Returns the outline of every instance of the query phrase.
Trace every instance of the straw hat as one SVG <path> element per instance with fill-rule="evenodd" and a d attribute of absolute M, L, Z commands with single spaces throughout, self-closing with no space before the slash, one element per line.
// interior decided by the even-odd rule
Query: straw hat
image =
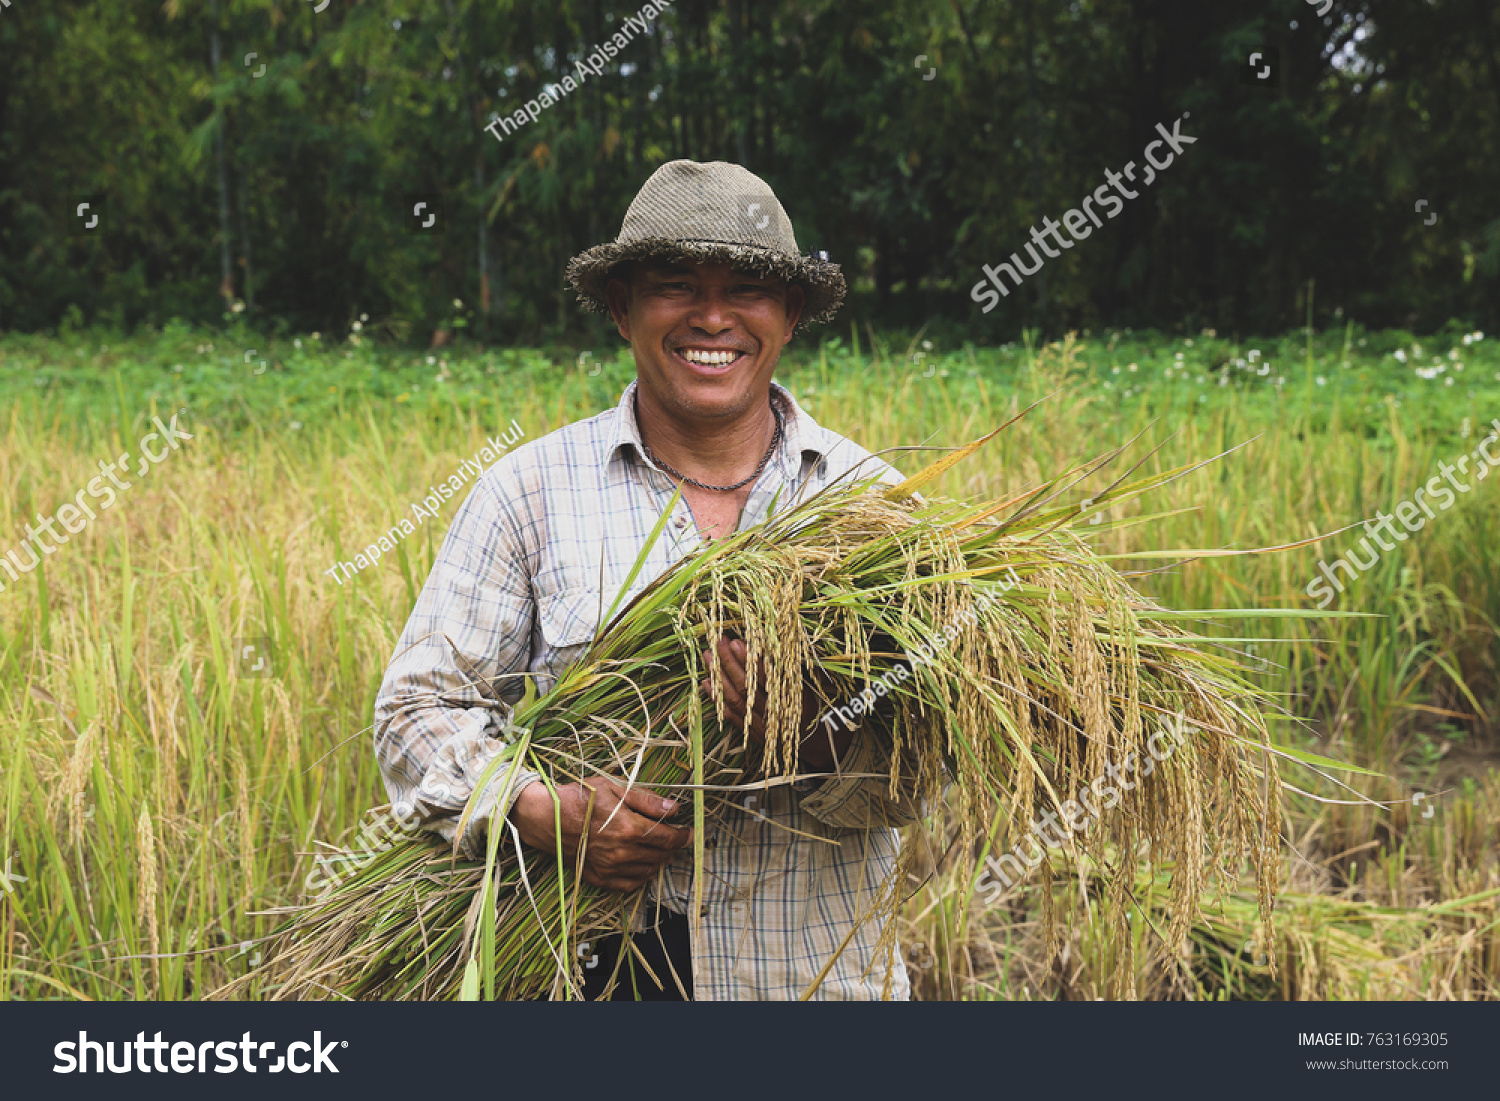
<path fill-rule="evenodd" d="M 731 163 L 678 160 L 663 164 L 644 184 L 627 210 L 617 240 L 585 250 L 570 261 L 565 274 L 586 311 L 608 314 L 603 291 L 614 269 L 622 263 L 650 258 L 701 263 L 727 263 L 763 275 L 777 275 L 804 288 L 805 306 L 797 327 L 831 320 L 847 290 L 839 265 L 829 262 L 826 251 L 808 257 L 799 254 L 791 222 L 768 184 L 742 167 Z"/>

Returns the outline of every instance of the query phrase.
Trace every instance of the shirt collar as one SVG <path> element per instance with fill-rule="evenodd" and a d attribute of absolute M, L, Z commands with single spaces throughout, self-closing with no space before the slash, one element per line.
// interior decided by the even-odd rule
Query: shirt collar
<path fill-rule="evenodd" d="M 827 430 L 817 423 L 797 404 L 789 390 L 772 380 L 769 391 L 785 419 L 785 437 L 781 445 L 779 459 L 795 474 L 802 464 L 791 461 L 811 455 L 815 463 L 822 460 L 831 448 Z M 614 425 L 604 458 L 609 462 L 625 445 L 632 445 L 643 462 L 647 461 L 643 442 L 635 415 L 634 396 L 638 387 L 638 380 L 633 380 L 623 392 L 615 411 Z"/>

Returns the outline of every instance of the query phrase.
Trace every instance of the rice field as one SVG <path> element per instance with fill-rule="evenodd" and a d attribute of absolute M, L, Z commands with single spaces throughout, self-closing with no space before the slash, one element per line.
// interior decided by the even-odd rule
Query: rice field
<path fill-rule="evenodd" d="M 0 997 L 193 999 L 247 972 L 274 920 L 258 913 L 306 899 L 320 845 L 347 843 L 383 796 L 367 730 L 380 676 L 456 504 L 435 490 L 496 436 L 533 438 L 613 404 L 634 369 L 616 347 L 405 352 L 371 329 L 275 339 L 241 330 L 0 338 L 0 557 L 47 517 L 63 535 L 28 573 L 0 575 Z M 955 446 L 979 437 L 1041 396 L 1049 400 L 945 476 L 937 491 L 970 499 L 1009 495 L 1133 440 L 1125 457 L 1075 488 L 1080 505 L 1135 463 L 1147 474 L 1232 452 L 1134 503 L 1099 514 L 1096 543 L 1111 554 L 1170 548 L 1267 548 L 1328 537 L 1281 553 L 1183 560 L 1120 558 L 1142 590 L 1173 609 L 1316 608 L 1306 586 L 1364 533 L 1339 530 L 1390 512 L 1481 441 L 1500 412 L 1500 341 L 1460 330 L 1426 336 L 1349 328 L 1250 341 L 1108 331 L 1039 346 L 974 347 L 845 328 L 789 350 L 778 377 L 816 419 L 872 448 Z M 1500 991 L 1496 632 L 1500 614 L 1500 495 L 1470 469 L 1469 488 L 1367 568 L 1329 605 L 1366 618 L 1218 621 L 1205 626 L 1239 638 L 1289 715 L 1271 723 L 1280 743 L 1372 769 L 1345 779 L 1379 807 L 1343 792 L 1344 805 L 1288 792 L 1276 941 L 1257 929 L 1254 879 L 1218 884 L 1185 953 L 1167 951 L 1164 872 L 1142 873 L 1135 890 L 1133 990 L 1141 998 L 1490 998 Z M 1099 868 L 1031 880 L 960 913 L 980 856 L 951 844 L 949 814 L 927 823 L 901 936 L 920 998 L 1092 998 L 1105 996 L 1116 961 L 1096 908 Z M 352 571 L 345 570 L 405 516 L 413 531 Z M 909 472 L 938 452 L 893 456 Z"/>

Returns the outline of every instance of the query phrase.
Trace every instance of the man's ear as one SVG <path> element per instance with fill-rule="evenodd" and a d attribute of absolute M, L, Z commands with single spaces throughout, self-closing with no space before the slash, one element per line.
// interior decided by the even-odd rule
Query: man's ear
<path fill-rule="evenodd" d="M 787 287 L 786 298 L 786 305 L 787 327 L 783 343 L 784 345 L 790 341 L 800 318 L 805 304 L 805 296 L 803 288 L 798 284 L 792 284 Z"/>
<path fill-rule="evenodd" d="M 614 277 L 607 282 L 604 292 L 605 300 L 618 331 L 627 342 L 631 340 L 629 318 L 630 287 L 622 278 Z"/>

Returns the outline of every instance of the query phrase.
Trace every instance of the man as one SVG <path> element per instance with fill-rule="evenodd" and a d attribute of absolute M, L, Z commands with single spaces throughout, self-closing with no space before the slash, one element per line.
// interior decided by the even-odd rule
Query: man
<path fill-rule="evenodd" d="M 543 693 L 586 648 L 677 487 L 683 494 L 626 600 L 687 554 L 768 515 L 857 467 L 854 477 L 899 477 L 859 446 L 817 425 L 772 378 L 782 348 L 802 323 L 828 321 L 844 296 L 843 275 L 825 256 L 801 257 L 789 220 L 768 185 L 738 165 L 674 161 L 654 172 L 627 210 L 618 239 L 574 257 L 567 274 L 586 309 L 609 313 L 633 351 L 638 375 L 615 408 L 513 450 L 481 477 L 457 514 L 387 670 L 376 706 L 376 749 L 390 797 L 448 840 L 483 768 L 501 749 L 499 722 L 485 698 L 516 702 L 528 673 Z M 691 830 L 664 823 L 673 801 L 617 778 L 558 786 L 558 807 L 535 773 L 523 773 L 500 808 L 498 779 L 475 799 L 474 823 L 461 842 L 472 853 L 497 817 L 510 819 L 524 844 L 555 853 L 558 810 L 565 854 L 578 853 L 590 793 L 595 800 L 582 875 L 589 885 L 626 892 L 647 884 L 658 909 L 637 922 L 652 931 L 636 936 L 664 990 L 636 969 L 613 996 L 705 1000 L 817 998 L 907 998 L 910 992 L 899 952 L 887 977 L 880 910 L 898 846 L 896 828 L 915 818 L 910 799 L 891 800 L 874 738 L 818 726 L 814 693 L 806 694 L 802 770 L 820 775 L 743 797 L 740 812 L 706 838 L 703 907 L 695 923 L 687 913 L 693 899 Z M 720 639 L 729 720 L 758 740 L 764 732 L 764 693 L 747 713 L 744 643 Z M 596 998 L 620 948 L 616 939 L 590 948 L 585 995 Z"/>

